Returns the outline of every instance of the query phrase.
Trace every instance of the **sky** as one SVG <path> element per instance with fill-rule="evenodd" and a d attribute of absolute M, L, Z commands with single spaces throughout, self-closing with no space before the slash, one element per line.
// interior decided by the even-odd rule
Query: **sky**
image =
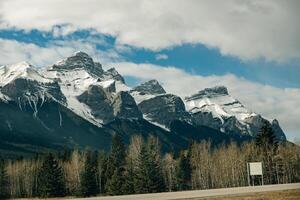
<path fill-rule="evenodd" d="M 300 139 L 300 50 L 300 1 L 296 0 L 283 1 L 279 0 L 229 0 L 225 1 L 217 0 L 191 0 L 187 1 L 181 0 L 112 0 L 108 1 L 96 0 L 70 0 L 66 1 L 52 0 L 0 0 L 0 65 L 10 65 L 25 60 L 38 67 L 44 67 L 52 64 L 80 50 L 87 53 L 106 67 L 115 67 L 125 78 L 128 85 L 133 86 L 150 79 L 157 79 L 168 92 L 184 97 L 207 87 L 212 87 L 218 85 L 225 85 L 233 97 L 239 99 L 248 109 L 261 114 L 268 119 L 278 119 L 289 140 Z"/>

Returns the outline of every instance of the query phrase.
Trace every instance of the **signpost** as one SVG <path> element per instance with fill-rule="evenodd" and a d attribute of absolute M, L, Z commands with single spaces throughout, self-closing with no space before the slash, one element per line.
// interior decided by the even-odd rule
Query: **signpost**
<path fill-rule="evenodd" d="M 248 178 L 248 182 L 249 186 L 251 185 L 250 180 L 250 175 L 251 177 L 253 176 L 257 176 L 257 175 L 261 176 L 262 180 L 262 185 L 264 184 L 263 179 L 263 173 L 262 166 L 262 162 L 250 162 L 248 163 L 247 164 L 247 168 Z"/>

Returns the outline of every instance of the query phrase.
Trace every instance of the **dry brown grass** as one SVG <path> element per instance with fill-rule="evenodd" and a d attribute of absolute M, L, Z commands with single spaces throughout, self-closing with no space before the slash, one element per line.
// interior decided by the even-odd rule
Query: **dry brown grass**
<path fill-rule="evenodd" d="M 296 189 L 294 190 L 289 190 L 270 192 L 264 192 L 247 194 L 237 195 L 215 197 L 197 198 L 192 200 L 300 200 L 300 189 Z"/>

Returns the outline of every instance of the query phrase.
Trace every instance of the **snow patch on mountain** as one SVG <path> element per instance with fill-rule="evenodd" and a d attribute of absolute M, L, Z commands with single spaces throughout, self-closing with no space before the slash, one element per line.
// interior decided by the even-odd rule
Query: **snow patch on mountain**
<path fill-rule="evenodd" d="M 96 119 L 92 116 L 90 108 L 85 104 L 78 101 L 77 96 L 81 95 L 85 91 L 87 90 L 89 86 L 100 81 L 88 73 L 85 69 L 81 68 L 75 68 L 71 70 L 55 70 L 52 66 L 44 71 L 44 74 L 48 77 L 50 77 L 57 80 L 60 86 L 62 92 L 66 98 L 67 102 L 67 107 L 75 113 L 85 119 L 98 126 L 102 126 L 103 121 L 100 119 Z"/>
<path fill-rule="evenodd" d="M 146 100 L 156 97 L 158 95 L 148 94 L 141 93 L 137 91 L 131 91 L 130 94 L 132 95 L 136 102 L 138 104 Z"/>
<path fill-rule="evenodd" d="M 23 78 L 37 81 L 43 83 L 48 83 L 52 82 L 52 80 L 45 77 L 39 73 L 37 69 L 27 62 L 21 62 L 13 65 L 9 65 L 1 66 L 0 69 L 0 86 L 3 86 L 18 78 Z"/>
<path fill-rule="evenodd" d="M 133 88 L 130 92 L 130 93 L 134 98 L 137 104 L 138 104 L 144 101 L 155 97 L 161 95 L 166 94 L 166 92 L 157 80 L 150 80 L 148 81 L 143 83 Z"/>
<path fill-rule="evenodd" d="M 159 123 L 152 120 L 151 118 L 147 117 L 147 115 L 143 114 L 143 118 L 146 120 L 150 123 L 167 131 L 170 132 L 170 129 L 164 125 Z"/>
<path fill-rule="evenodd" d="M 2 101 L 7 103 L 10 99 L 10 98 L 0 92 L 0 103 Z"/>
<path fill-rule="evenodd" d="M 207 88 L 190 97 L 185 97 L 185 103 L 187 110 L 193 113 L 202 112 L 212 112 L 213 116 L 222 120 L 223 122 L 223 118 L 234 116 L 240 121 L 243 122 L 246 118 L 257 115 L 244 107 L 240 102 L 229 95 L 226 87 L 222 86 L 212 88 Z"/>
<path fill-rule="evenodd" d="M 111 85 L 115 83 L 115 80 L 111 79 L 109 80 L 100 82 L 99 85 L 103 87 L 103 88 L 107 88 L 111 86 Z"/>
<path fill-rule="evenodd" d="M 116 92 L 125 91 L 130 91 L 131 89 L 132 88 L 128 86 L 124 83 L 120 81 L 116 81 Z"/>

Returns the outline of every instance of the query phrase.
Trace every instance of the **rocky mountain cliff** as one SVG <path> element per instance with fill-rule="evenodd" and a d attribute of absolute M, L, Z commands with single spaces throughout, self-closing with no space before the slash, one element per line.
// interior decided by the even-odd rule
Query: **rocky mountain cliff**
<path fill-rule="evenodd" d="M 165 149 L 179 149 L 187 146 L 190 139 L 200 140 L 209 138 L 217 143 L 232 140 L 241 140 L 248 139 L 256 135 L 259 128 L 266 119 L 255 113 L 249 111 L 238 101 L 231 97 L 224 86 L 205 89 L 192 96 L 183 99 L 176 95 L 167 93 L 157 80 L 151 80 L 133 88 L 127 86 L 123 77 L 114 69 L 104 70 L 101 64 L 96 62 L 84 52 L 76 52 L 75 54 L 51 66 L 39 69 L 25 62 L 9 66 L 0 66 L 0 151 L 8 155 L 17 154 L 32 154 L 38 151 L 68 147 L 72 148 L 76 147 L 83 148 L 87 147 L 108 149 L 110 142 L 111 134 L 120 134 L 126 142 L 132 134 L 140 134 L 146 136 L 152 134 L 160 138 Z M 285 140 L 285 136 L 279 125 L 278 120 L 273 120 L 272 125 L 279 139 Z"/>

